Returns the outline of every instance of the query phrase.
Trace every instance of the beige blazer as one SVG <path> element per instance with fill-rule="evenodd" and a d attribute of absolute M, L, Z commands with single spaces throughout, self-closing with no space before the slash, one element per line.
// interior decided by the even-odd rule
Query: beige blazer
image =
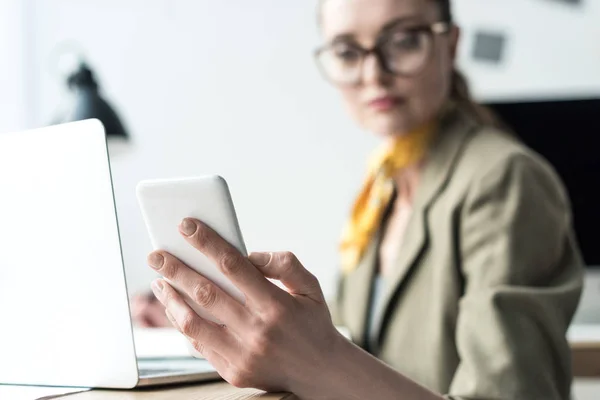
<path fill-rule="evenodd" d="M 368 341 L 366 332 L 372 282 L 377 265 L 378 235 L 357 269 L 340 280 L 336 299 L 331 304 L 333 322 L 349 328 L 353 340 L 408 377 L 436 392 L 456 400 L 549 400 L 569 398 L 571 381 L 570 351 L 565 335 L 579 300 L 582 287 L 583 263 L 572 231 L 569 199 L 556 174 L 548 164 L 512 136 L 478 124 L 465 113 L 458 110 L 443 121 L 441 132 L 426 162 L 414 202 L 412 215 L 392 273 L 383 296 L 384 312 L 377 323 L 378 340 Z"/>

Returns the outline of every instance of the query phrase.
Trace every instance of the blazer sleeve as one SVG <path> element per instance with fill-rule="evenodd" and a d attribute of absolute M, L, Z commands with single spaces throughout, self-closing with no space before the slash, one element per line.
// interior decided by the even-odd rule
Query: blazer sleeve
<path fill-rule="evenodd" d="M 531 154 L 515 154 L 491 167 L 472 183 L 462 208 L 458 246 L 462 257 L 461 270 L 465 283 L 463 296 L 460 301 L 455 338 L 460 361 L 446 398 L 454 400 L 565 400 L 570 398 L 571 374 L 570 349 L 565 335 L 578 303 L 582 287 L 583 263 L 572 233 L 569 203 L 561 183 L 548 165 Z"/>

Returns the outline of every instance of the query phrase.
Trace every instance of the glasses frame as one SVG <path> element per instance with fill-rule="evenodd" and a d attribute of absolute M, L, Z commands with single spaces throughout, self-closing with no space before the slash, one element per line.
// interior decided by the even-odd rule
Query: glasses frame
<path fill-rule="evenodd" d="M 378 38 L 374 46 L 370 48 L 365 48 L 357 45 L 356 48 L 359 52 L 361 57 L 360 61 L 358 77 L 354 82 L 342 82 L 333 80 L 324 69 L 323 64 L 320 60 L 321 54 L 332 48 L 332 43 L 327 44 L 316 49 L 313 56 L 321 73 L 326 80 L 336 85 L 351 86 L 358 84 L 362 78 L 362 71 L 366 57 L 373 54 L 382 70 L 388 74 L 400 77 L 413 77 L 418 75 L 426 68 L 433 54 L 433 45 L 431 48 L 428 55 L 421 68 L 410 74 L 407 74 L 394 71 L 390 66 L 382 49 L 389 36 L 385 35 Z M 431 24 L 410 27 L 403 30 L 407 32 L 423 32 L 428 33 L 433 44 L 435 42 L 435 36 L 447 34 L 451 31 L 453 24 L 447 21 L 438 21 Z"/>

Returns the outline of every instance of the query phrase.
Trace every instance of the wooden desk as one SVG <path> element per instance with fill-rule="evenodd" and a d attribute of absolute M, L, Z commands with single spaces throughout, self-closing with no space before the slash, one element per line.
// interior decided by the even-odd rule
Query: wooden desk
<path fill-rule="evenodd" d="M 600 342 L 591 342 L 587 343 L 571 343 L 573 375 L 577 378 L 600 378 Z"/>
<path fill-rule="evenodd" d="M 267 394 L 261 391 L 250 389 L 238 389 L 224 382 L 210 383 L 171 387 L 116 391 L 96 390 L 69 395 L 60 397 L 60 399 L 71 400 L 184 400 L 215 400 L 219 399 L 226 400 L 294 400 L 295 396 L 288 394 Z"/>
<path fill-rule="evenodd" d="M 261 391 L 250 389 L 238 389 L 224 382 L 169 387 L 157 389 L 145 389 L 121 391 L 113 391 L 97 390 L 61 397 L 61 399 L 72 400 L 180 400 L 211 400 L 215 399 L 234 400 L 295 400 L 295 396 L 288 394 L 267 394 Z M 600 342 L 578 343 L 571 343 L 573 372 L 575 378 L 600 378 Z"/>
<path fill-rule="evenodd" d="M 573 375 L 577 378 L 600 378 L 600 325 L 572 325 L 569 330 L 568 337 L 571 349 L 572 359 L 572 365 Z"/>

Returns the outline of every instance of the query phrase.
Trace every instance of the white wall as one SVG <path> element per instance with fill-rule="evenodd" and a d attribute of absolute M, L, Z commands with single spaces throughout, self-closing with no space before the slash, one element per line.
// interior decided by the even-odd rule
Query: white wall
<path fill-rule="evenodd" d="M 130 287 L 134 291 L 146 286 L 152 275 L 145 266 L 145 254 L 151 250 L 132 190 L 139 179 L 220 172 L 229 180 L 249 249 L 292 249 L 317 274 L 329 294 L 332 290 L 337 261 L 335 250 L 338 234 L 363 171 L 364 158 L 376 141 L 353 126 L 344 113 L 334 92 L 320 78 L 310 55 L 319 40 L 315 25 L 314 2 L 248 1 L 136 0 L 123 1 L 29 0 L 28 18 L 34 29 L 29 45 L 34 68 L 26 78 L 35 89 L 35 101 L 29 109 L 31 125 L 41 125 L 50 120 L 64 94 L 59 77 L 51 71 L 58 44 L 75 38 L 96 70 L 105 93 L 122 114 L 134 140 L 128 153 L 113 156 L 114 180 Z M 600 0 L 587 0 L 580 9 L 540 0 L 507 0 L 497 1 L 455 0 L 455 12 L 464 30 L 459 62 L 472 79 L 475 93 L 481 98 L 494 98 L 516 94 L 531 98 L 545 94 L 600 93 L 600 51 L 597 45 L 600 32 Z M 507 63 L 499 67 L 476 64 L 469 59 L 472 33 L 481 26 L 508 32 Z"/>
<path fill-rule="evenodd" d="M 575 379 L 572 388 L 572 392 L 573 396 L 572 400 L 597 400 L 599 396 L 600 392 L 600 381 L 596 379 Z"/>
<path fill-rule="evenodd" d="M 0 4 L 0 57 L 2 61 L 0 65 L 0 132 L 6 132 L 18 130 L 25 127 L 27 118 L 26 111 L 28 89 L 25 77 L 26 73 L 27 49 L 26 42 L 28 37 L 26 31 L 24 2 L 17 0 L 2 0 Z"/>
<path fill-rule="evenodd" d="M 346 117 L 333 91 L 320 78 L 312 60 L 312 51 L 318 42 L 313 2 L 251 1 L 132 0 L 126 1 L 35 0 L 34 22 L 36 29 L 36 81 L 39 90 L 37 124 L 48 122 L 61 96 L 60 82 L 49 71 L 49 60 L 58 42 L 74 38 L 79 42 L 96 70 L 108 98 L 118 107 L 133 136 L 133 144 L 128 153 L 114 157 L 113 164 L 116 195 L 130 289 L 136 291 L 147 286 L 152 275 L 145 263 L 145 256 L 151 249 L 134 194 L 135 183 L 144 178 L 220 173 L 229 180 L 248 248 L 254 250 L 293 250 L 321 280 L 326 291 L 331 294 L 337 267 L 336 242 L 352 197 L 362 177 L 364 158 L 375 139 L 359 131 Z"/>
<path fill-rule="evenodd" d="M 336 241 L 354 192 L 362 176 L 364 157 L 376 141 L 358 130 L 344 115 L 335 94 L 319 76 L 310 54 L 319 41 L 312 2 L 251 1 L 133 0 L 126 1 L 30 0 L 29 21 L 34 28 L 32 48 L 34 69 L 27 78 L 35 88 L 36 101 L 31 108 L 33 126 L 49 122 L 64 93 L 58 76 L 51 71 L 58 44 L 75 38 L 95 69 L 108 98 L 118 107 L 135 141 L 127 153 L 113 157 L 115 186 L 130 288 L 135 291 L 145 286 L 152 276 L 145 266 L 145 254 L 151 250 L 132 190 L 139 179 L 220 172 L 229 180 L 249 249 L 292 249 L 320 279 L 329 294 L 337 268 Z M 600 53 L 598 46 L 600 0 L 584 1 L 586 14 L 541 0 L 506 0 L 498 1 L 456 0 L 455 11 L 465 31 L 460 62 L 472 79 L 475 93 L 483 99 L 515 94 L 532 97 L 545 93 L 600 92 Z M 509 32 L 508 62 L 500 67 L 475 64 L 469 60 L 472 33 L 479 27 L 492 27 Z"/>
<path fill-rule="evenodd" d="M 584 0 L 577 6 L 554 0 L 454 0 L 454 11 L 463 31 L 463 41 L 460 48 L 460 65 L 467 71 L 476 97 L 489 100 L 511 98 L 577 97 L 600 97 L 600 0 Z M 507 35 L 505 62 L 499 65 L 488 64 L 475 62 L 471 57 L 474 34 L 479 29 Z"/>

